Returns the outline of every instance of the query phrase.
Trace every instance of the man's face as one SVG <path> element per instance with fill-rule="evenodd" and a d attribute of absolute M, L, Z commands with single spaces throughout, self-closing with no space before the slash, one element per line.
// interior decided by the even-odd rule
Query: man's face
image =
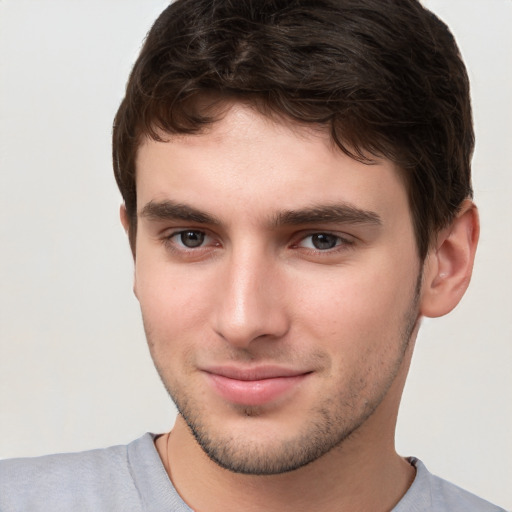
<path fill-rule="evenodd" d="M 295 469 L 321 456 L 362 426 L 376 409 L 386 403 L 388 391 L 404 365 L 404 355 L 418 317 L 420 268 L 405 187 L 392 163 L 384 159 L 374 166 L 358 163 L 334 148 L 326 133 L 288 123 L 269 120 L 248 107 L 236 105 L 205 134 L 172 137 L 169 142 L 146 141 L 139 149 L 137 164 L 138 227 L 136 245 L 135 291 L 140 303 L 150 350 L 161 378 L 200 445 L 213 460 L 235 472 L 270 474 Z"/>

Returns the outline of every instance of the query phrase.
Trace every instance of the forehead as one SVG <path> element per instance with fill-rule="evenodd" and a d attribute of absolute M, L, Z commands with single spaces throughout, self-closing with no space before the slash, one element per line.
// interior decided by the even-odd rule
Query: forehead
<path fill-rule="evenodd" d="M 346 203 L 372 210 L 407 207 L 405 187 L 396 166 L 387 159 L 379 159 L 372 165 L 356 161 L 343 153 L 333 142 L 327 129 L 309 126 L 280 118 L 265 116 L 249 105 L 233 104 L 226 108 L 219 120 L 201 133 L 194 135 L 169 135 L 163 143 L 146 138 L 139 148 L 136 165 L 137 201 L 139 210 L 150 201 L 172 199 L 208 209 L 218 209 L 221 204 L 225 213 L 240 214 L 250 212 L 253 218 L 270 210 L 293 209 L 319 203 Z"/>

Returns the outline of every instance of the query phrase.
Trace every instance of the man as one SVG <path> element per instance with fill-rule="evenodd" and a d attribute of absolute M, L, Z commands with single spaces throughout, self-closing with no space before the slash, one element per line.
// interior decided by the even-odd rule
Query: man
<path fill-rule="evenodd" d="M 0 510 L 345 510 L 349 511 L 464 510 L 500 510 L 430 474 L 417 459 L 402 459 L 394 450 L 394 432 L 399 403 L 421 318 L 445 315 L 458 304 L 469 283 L 478 236 L 478 215 L 471 199 L 470 164 L 473 142 L 468 80 L 456 46 L 446 27 L 414 0 L 315 1 L 245 1 L 177 0 L 156 21 L 136 63 L 113 127 L 114 172 L 124 200 L 120 218 L 128 234 L 135 263 L 135 293 L 140 303 L 150 351 L 163 382 L 181 412 L 171 433 L 144 437 L 125 447 L 3 464 L 1 474 Z"/>

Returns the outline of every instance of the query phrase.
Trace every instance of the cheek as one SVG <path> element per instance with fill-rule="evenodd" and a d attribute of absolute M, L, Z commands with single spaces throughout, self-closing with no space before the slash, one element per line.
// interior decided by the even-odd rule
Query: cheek
<path fill-rule="evenodd" d="M 343 354 L 351 353 L 358 354 L 365 353 L 363 346 L 369 351 L 376 348 L 386 350 L 400 342 L 404 324 L 407 322 L 415 291 L 416 276 L 409 262 L 408 266 L 394 266 L 392 270 L 384 265 L 368 267 L 360 269 L 347 268 L 308 280 L 308 282 L 297 280 L 293 294 L 297 299 L 296 319 L 303 329 L 309 329 L 315 333 L 315 338 L 334 345 L 331 349 L 343 347 Z M 308 319 L 307 326 L 304 319 Z"/>
<path fill-rule="evenodd" d="M 141 261 L 136 268 L 136 294 L 139 301 L 149 345 L 152 353 L 161 352 L 166 354 L 177 353 L 187 348 L 190 344 L 183 338 L 194 339 L 202 339 L 198 332 L 202 330 L 207 322 L 210 301 L 205 291 L 212 289 L 202 279 L 197 279 L 187 273 L 174 270 L 168 265 L 149 264 Z"/>

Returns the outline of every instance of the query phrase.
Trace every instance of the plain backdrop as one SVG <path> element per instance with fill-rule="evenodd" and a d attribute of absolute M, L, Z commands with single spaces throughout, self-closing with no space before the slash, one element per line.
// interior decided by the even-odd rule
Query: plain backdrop
<path fill-rule="evenodd" d="M 159 0 L 0 0 L 0 457 L 23 456 L 91 448 L 128 442 L 146 431 L 163 432 L 171 427 L 175 412 L 153 368 L 145 342 L 137 303 L 132 294 L 132 264 L 127 242 L 118 221 L 120 198 L 112 174 L 110 160 L 111 121 L 123 94 L 124 84 L 145 33 L 167 2 Z M 504 507 L 512 509 L 512 134 L 512 0 L 432 0 L 423 2 L 448 23 L 457 38 L 471 77 L 477 142 L 474 164 L 475 197 L 481 211 L 482 233 L 473 281 L 461 305 L 448 317 L 424 322 L 398 420 L 397 445 L 400 454 L 420 456 L 432 471 Z"/>

